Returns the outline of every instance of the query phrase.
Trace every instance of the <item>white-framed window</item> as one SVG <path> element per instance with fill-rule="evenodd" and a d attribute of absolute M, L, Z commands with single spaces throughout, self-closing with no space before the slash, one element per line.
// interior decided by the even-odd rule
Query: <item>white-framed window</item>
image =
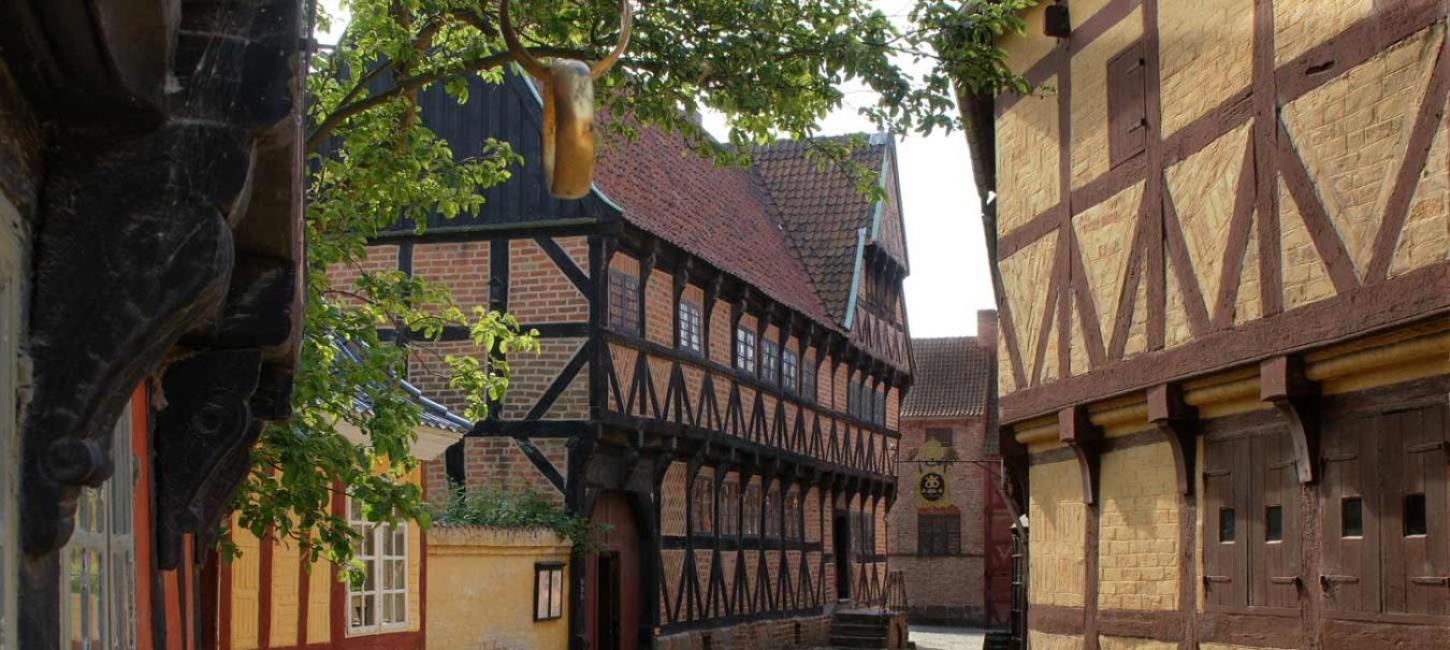
<path fill-rule="evenodd" d="M 785 349 L 782 354 L 782 383 L 787 392 L 794 394 L 799 392 L 798 374 L 799 360 L 797 353 L 789 349 Z"/>
<path fill-rule="evenodd" d="M 780 354 L 780 347 L 775 341 L 766 340 L 761 343 L 761 367 L 759 375 L 765 383 L 777 387 L 780 383 L 780 368 L 779 364 Z"/>
<path fill-rule="evenodd" d="M 115 465 L 112 477 L 96 488 L 84 488 L 79 496 L 73 534 L 62 551 L 61 640 L 73 650 L 131 650 L 135 648 L 136 619 L 134 561 L 134 488 L 136 477 L 132 452 L 131 410 L 129 404 L 114 427 L 112 456 Z"/>
<path fill-rule="evenodd" d="M 16 411 L 17 371 L 21 325 L 21 258 L 19 241 L 13 233 L 11 223 L 18 223 L 19 218 L 11 204 L 0 195 L 0 650 L 18 648 L 15 625 L 18 614 L 18 476 L 20 472 L 18 415 Z"/>
<path fill-rule="evenodd" d="M 744 328 L 736 328 L 736 344 L 735 367 L 750 374 L 756 374 L 756 334 Z"/>
<path fill-rule="evenodd" d="M 700 306 L 692 302 L 682 300 L 679 304 L 678 316 L 679 336 L 679 349 L 698 355 L 702 353 L 702 314 Z"/>
<path fill-rule="evenodd" d="M 408 593 L 407 524 L 393 525 L 368 521 L 363 512 L 361 502 L 348 498 L 348 523 L 361 535 L 355 558 L 361 565 L 363 580 L 360 586 L 348 585 L 349 636 L 383 633 L 407 626 Z"/>

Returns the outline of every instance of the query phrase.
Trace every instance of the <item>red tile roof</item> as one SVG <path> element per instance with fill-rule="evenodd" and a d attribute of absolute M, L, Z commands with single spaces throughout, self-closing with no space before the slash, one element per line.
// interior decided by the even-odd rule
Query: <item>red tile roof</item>
<path fill-rule="evenodd" d="M 994 384 L 991 375 L 991 357 L 993 351 L 979 343 L 975 337 L 950 337 L 946 338 L 914 338 L 911 342 L 915 365 L 914 379 L 901 408 L 901 418 L 946 418 L 980 416 L 984 414 L 988 400 L 988 392 Z"/>
<path fill-rule="evenodd" d="M 650 126 L 637 126 L 637 141 L 608 140 L 602 143 L 595 181 L 602 194 L 621 208 L 625 220 L 741 278 L 775 300 L 827 325 L 844 330 L 842 322 L 855 264 L 857 228 L 868 227 L 873 205 L 838 168 L 821 169 L 805 159 L 803 145 L 786 142 L 756 151 L 754 168 L 722 167 L 693 153 L 681 137 Z M 857 151 L 856 159 L 878 170 L 887 145 L 877 144 Z"/>

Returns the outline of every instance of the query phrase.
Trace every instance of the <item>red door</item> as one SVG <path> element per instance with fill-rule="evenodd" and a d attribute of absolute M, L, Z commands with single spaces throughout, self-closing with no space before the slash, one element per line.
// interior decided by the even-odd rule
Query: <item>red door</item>
<path fill-rule="evenodd" d="M 585 630 L 592 648 L 599 650 L 637 650 L 639 645 L 640 605 L 639 539 L 628 496 L 612 492 L 601 495 L 595 505 L 591 520 L 608 526 L 608 531 L 602 534 L 602 552 L 585 558 Z"/>
<path fill-rule="evenodd" d="M 1013 559 L 1012 555 L 1011 515 L 1000 489 L 995 485 L 993 473 L 983 472 L 986 483 L 987 507 L 984 516 L 986 525 L 984 538 L 986 559 L 985 601 L 987 612 L 987 623 L 989 627 L 1008 627 L 1011 621 Z"/>

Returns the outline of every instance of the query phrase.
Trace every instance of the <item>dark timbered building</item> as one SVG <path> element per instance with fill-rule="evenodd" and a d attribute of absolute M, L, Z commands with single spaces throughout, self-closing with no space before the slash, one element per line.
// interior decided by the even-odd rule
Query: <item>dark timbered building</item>
<path fill-rule="evenodd" d="M 489 137 L 509 141 L 527 162 L 511 181 L 491 189 L 479 214 L 435 222 L 422 236 L 404 229 L 376 241 L 367 264 L 376 269 L 399 269 L 448 284 L 463 304 L 506 310 L 542 336 L 541 354 L 510 356 L 515 381 L 492 415 L 425 472 L 430 494 L 445 494 L 448 481 L 467 486 L 538 490 L 553 495 L 573 511 L 610 525 L 600 554 L 574 557 L 570 613 L 575 648 L 708 647 L 783 647 L 824 643 L 833 608 L 877 602 L 886 591 L 885 513 L 896 492 L 892 469 L 899 401 L 911 378 L 901 283 L 908 269 L 892 142 L 883 136 L 862 137 L 853 159 L 880 175 L 884 201 L 858 192 L 844 169 L 807 160 L 805 145 L 784 142 L 758 150 L 752 168 L 722 168 L 693 155 L 679 137 L 643 126 L 636 141 L 605 139 L 592 193 L 577 202 L 548 199 L 538 167 L 540 103 L 530 84 L 511 74 L 498 86 L 476 82 L 463 106 L 435 91 L 422 95 L 424 122 L 448 139 L 460 157 Z M 417 343 L 440 353 L 482 355 L 461 332 L 445 332 L 439 341 Z M 448 390 L 419 362 L 410 375 L 421 388 L 448 401 Z"/>
<path fill-rule="evenodd" d="M 301 310 L 301 94 L 309 4 L 300 0 L 255 0 L 239 3 L 198 0 L 16 0 L 0 3 L 0 647 L 5 650 L 106 649 L 181 650 L 198 647 L 207 608 L 202 563 L 233 492 L 248 470 L 249 451 L 264 421 L 288 418 Z"/>

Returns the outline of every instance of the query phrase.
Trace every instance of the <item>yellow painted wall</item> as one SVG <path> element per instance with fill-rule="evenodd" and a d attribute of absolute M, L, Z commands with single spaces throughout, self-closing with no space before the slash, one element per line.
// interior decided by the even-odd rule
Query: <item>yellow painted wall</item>
<path fill-rule="evenodd" d="M 240 554 L 231 565 L 232 605 L 231 647 L 235 650 L 248 650 L 260 647 L 258 623 L 261 585 L 260 540 L 245 530 L 236 530 L 232 536 Z"/>
<path fill-rule="evenodd" d="M 1274 0 L 1275 55 L 1276 66 L 1285 64 L 1370 14 L 1373 10 L 1375 0 Z"/>
<path fill-rule="evenodd" d="M 1110 166 L 1107 129 L 1108 125 L 1107 86 L 1107 61 L 1143 35 L 1142 10 L 1140 6 L 1074 55 L 1071 64 L 1071 186 L 1077 188 L 1108 171 Z"/>
<path fill-rule="evenodd" d="M 1158 4 L 1162 114 L 1164 135 L 1171 135 L 1236 93 L 1247 88 L 1252 77 L 1253 28 L 1254 0 L 1161 0 Z"/>
<path fill-rule="evenodd" d="M 1179 647 L 1177 643 L 1166 642 L 1146 639 L 1106 636 L 1100 636 L 1099 649 L 1104 650 L 1175 650 Z"/>
<path fill-rule="evenodd" d="M 1084 545 L 1086 506 L 1082 501 L 1080 472 L 1074 460 L 1034 465 L 1030 468 L 1030 492 L 1028 514 L 1032 529 L 1029 539 L 1030 575 L 1029 604 L 1080 607 L 1084 605 Z"/>
<path fill-rule="evenodd" d="M 1081 650 L 1084 646 L 1084 638 L 1079 636 L 1052 634 L 1028 630 L 1028 647 L 1034 650 Z"/>
<path fill-rule="evenodd" d="M 1100 609 L 1177 610 L 1178 572 L 1177 544 L 1179 511 L 1175 469 L 1167 442 L 1127 448 L 1104 454 L 1101 460 L 1099 528 L 1099 585 L 1098 602 Z"/>
<path fill-rule="evenodd" d="M 1059 99 L 1055 92 L 1045 91 L 1020 99 L 996 121 L 997 166 L 1000 187 L 1012 189 L 1000 193 L 998 207 L 998 235 L 1005 235 L 1060 202 L 1059 165 L 1060 156 Z M 1049 77 L 1044 86 L 1055 87 L 1057 77 Z"/>
<path fill-rule="evenodd" d="M 568 562 L 570 546 L 557 535 L 548 531 L 512 531 L 474 527 L 434 526 L 429 533 L 428 558 L 428 595 L 429 611 L 426 633 L 427 650 L 564 650 L 568 641 L 568 593 L 566 588 L 563 617 L 555 620 L 535 622 L 533 618 L 535 562 Z M 569 584 L 567 567 L 564 584 Z"/>

